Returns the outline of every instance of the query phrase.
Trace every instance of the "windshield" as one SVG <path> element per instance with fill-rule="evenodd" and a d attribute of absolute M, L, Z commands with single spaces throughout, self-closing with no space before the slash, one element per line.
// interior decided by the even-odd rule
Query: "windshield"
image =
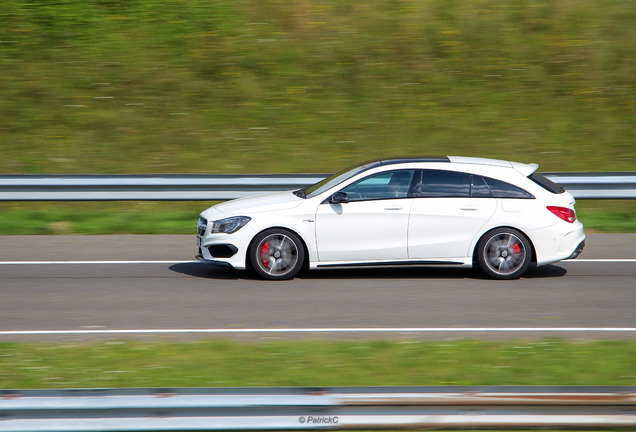
<path fill-rule="evenodd" d="M 305 194 L 306 198 L 312 198 L 323 193 L 342 182 L 367 169 L 366 165 L 357 164 L 351 167 L 349 167 L 309 187 L 305 189 Z"/>

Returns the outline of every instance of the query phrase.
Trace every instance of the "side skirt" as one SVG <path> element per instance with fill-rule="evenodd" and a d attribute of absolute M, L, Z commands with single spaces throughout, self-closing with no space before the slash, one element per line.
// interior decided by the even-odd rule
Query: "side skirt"
<path fill-rule="evenodd" d="M 391 266 L 395 267 L 398 266 L 460 266 L 467 265 L 463 262 L 437 261 L 382 261 L 380 262 L 349 263 L 320 264 L 316 264 L 316 268 L 326 268 L 349 267 L 368 267 Z"/>

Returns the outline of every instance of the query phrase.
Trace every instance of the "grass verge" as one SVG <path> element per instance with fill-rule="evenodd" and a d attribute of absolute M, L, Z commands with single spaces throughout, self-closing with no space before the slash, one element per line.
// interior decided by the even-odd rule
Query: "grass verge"
<path fill-rule="evenodd" d="M 540 340 L 485 341 L 467 340 L 437 342 L 425 341 L 274 341 L 247 343 L 224 340 L 185 342 L 114 341 L 95 343 L 60 343 L 54 344 L 1 342 L 0 347 L 0 388 L 186 387 L 269 386 L 372 386 L 395 385 L 636 385 L 636 340 L 578 342 L 555 339 Z"/>
<path fill-rule="evenodd" d="M 59 234 L 83 234 L 87 235 L 106 234 L 194 234 L 196 230 L 196 221 L 200 212 L 214 203 L 206 202 L 100 202 L 74 203 L 0 203 L 0 235 Z M 577 203 L 577 213 L 587 232 L 636 232 L 636 200 L 584 200 Z"/>
<path fill-rule="evenodd" d="M 430 0 L 350 2 L 345 0 L 283 1 L 244 0 L 135 1 L 93 0 L 35 1 L 3 0 L 0 17 L 0 173 L 172 173 L 329 172 L 365 159 L 400 154 L 452 154 L 490 157 L 540 163 L 543 171 L 631 171 L 635 168 L 636 70 L 636 6 L 633 0 L 500 0 Z"/>

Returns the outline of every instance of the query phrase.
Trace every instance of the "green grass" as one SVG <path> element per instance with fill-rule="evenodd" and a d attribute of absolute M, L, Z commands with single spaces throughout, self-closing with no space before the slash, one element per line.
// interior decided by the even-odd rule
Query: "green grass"
<path fill-rule="evenodd" d="M 614 201 L 616 200 L 579 200 L 576 205 L 577 214 L 579 218 L 589 232 L 636 232 L 636 201 L 632 200 Z"/>
<path fill-rule="evenodd" d="M 0 203 L 0 235 L 61 234 L 195 234 L 199 212 L 213 204 L 202 202 L 92 202 L 74 203 Z"/>
<path fill-rule="evenodd" d="M 194 342 L 177 342 L 117 341 L 94 343 L 68 343 L 44 344 L 0 342 L 0 388 L 193 387 L 264 386 L 371 386 L 394 385 L 636 385 L 636 341 L 604 341 L 570 342 L 555 339 L 495 342 L 466 340 L 440 342 L 422 341 L 277 341 L 246 343 L 218 340 Z"/>
<path fill-rule="evenodd" d="M 74 203 L 0 203 L 0 235 L 61 234 L 194 234 L 199 213 L 213 203 L 205 202 L 101 202 Z M 576 204 L 578 216 L 588 232 L 636 232 L 636 201 L 632 200 L 615 201 L 611 200 L 581 200 Z"/>
<path fill-rule="evenodd" d="M 631 0 L 404 0 L 389 1 L 295 0 L 61 0 L 57 1 L 3 0 L 0 14 L 0 173 L 241 173 L 328 172 L 370 157 L 404 154 L 460 154 L 540 163 L 543 171 L 636 171 L 636 3 Z"/>

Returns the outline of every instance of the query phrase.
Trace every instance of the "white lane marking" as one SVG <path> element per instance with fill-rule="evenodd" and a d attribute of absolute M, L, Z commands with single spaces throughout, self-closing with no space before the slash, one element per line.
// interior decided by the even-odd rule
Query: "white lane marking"
<path fill-rule="evenodd" d="M 146 261 L 0 261 L 0 265 L 57 265 L 78 264 L 91 265 L 95 264 L 99 265 L 104 264 L 174 264 L 195 263 L 199 263 L 199 261 L 190 261 L 168 260 L 156 260 L 154 261 L 148 260 Z"/>
<path fill-rule="evenodd" d="M 636 259 L 576 259 L 572 260 L 568 260 L 560 262 L 562 263 L 574 263 L 578 262 L 585 263 L 595 263 L 593 262 L 602 263 L 606 262 L 609 263 L 613 263 L 611 262 L 618 263 L 629 263 L 636 262 Z M 554 264 L 559 264 L 559 262 L 558 262 Z"/>
<path fill-rule="evenodd" d="M 0 331 L 0 336 L 25 335 L 84 335 L 107 334 L 111 335 L 126 334 L 198 334 L 251 333 L 255 334 L 262 333 L 393 333 L 453 333 L 476 332 L 596 332 L 636 332 L 636 327 L 568 327 L 552 328 L 530 327 L 488 328 L 489 327 L 445 328 L 441 327 L 435 328 L 375 328 L 364 327 L 360 328 L 269 328 L 237 329 L 214 328 L 206 329 L 117 329 L 110 330 L 104 329 L 64 330 L 20 330 Z"/>
<path fill-rule="evenodd" d="M 0 261 L 0 265 L 66 265 L 73 264 L 92 265 L 115 264 L 175 264 L 200 263 L 200 261 L 166 260 L 116 260 L 110 261 L 106 260 L 98 261 L 100 260 L 91 261 L 87 260 L 79 261 Z M 576 259 L 574 260 L 567 260 L 555 263 L 553 264 L 580 263 L 636 263 L 636 259 Z"/>

